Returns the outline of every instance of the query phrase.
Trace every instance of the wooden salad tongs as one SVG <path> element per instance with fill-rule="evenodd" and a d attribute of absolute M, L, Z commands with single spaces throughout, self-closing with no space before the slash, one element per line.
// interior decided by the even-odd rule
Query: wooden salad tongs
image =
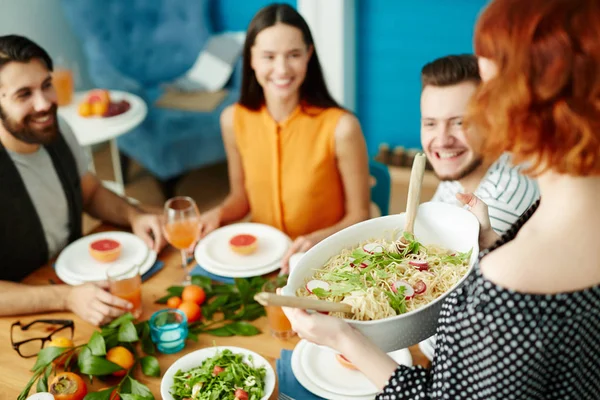
<path fill-rule="evenodd" d="M 403 233 L 408 233 L 414 236 L 414 226 L 420 201 L 422 185 L 426 164 L 426 156 L 422 153 L 420 153 L 415 155 L 412 167 L 407 198 L 406 217 L 404 229 Z M 398 249 L 401 251 L 408 243 L 403 234 L 397 243 Z"/>
<path fill-rule="evenodd" d="M 305 297 L 287 296 L 266 292 L 260 292 L 255 295 L 254 298 L 258 303 L 264 306 L 276 306 L 296 308 L 325 312 L 337 312 L 352 313 L 352 308 L 349 304 L 330 302 L 330 301 L 314 299 Z"/>

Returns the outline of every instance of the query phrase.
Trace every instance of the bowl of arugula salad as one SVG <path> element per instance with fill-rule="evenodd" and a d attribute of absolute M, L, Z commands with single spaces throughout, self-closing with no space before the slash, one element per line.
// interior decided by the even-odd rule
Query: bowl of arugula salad
<path fill-rule="evenodd" d="M 195 351 L 184 356 L 173 363 L 165 373 L 161 382 L 161 397 L 165 400 L 181 400 L 185 399 L 198 400 L 211 400 L 215 399 L 232 400 L 268 400 L 274 390 L 276 379 L 273 369 L 269 362 L 257 353 L 241 348 L 229 346 L 216 346 Z"/>

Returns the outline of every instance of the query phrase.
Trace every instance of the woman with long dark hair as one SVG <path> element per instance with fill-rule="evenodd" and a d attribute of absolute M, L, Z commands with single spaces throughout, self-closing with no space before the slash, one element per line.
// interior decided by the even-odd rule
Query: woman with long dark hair
<path fill-rule="evenodd" d="M 382 390 L 377 399 L 600 399 L 600 393 L 600 248 L 598 241 L 600 230 L 600 79 L 600 3 L 596 0 L 492 0 L 480 17 L 475 32 L 475 46 L 483 82 L 472 101 L 470 114 L 465 120 L 483 140 L 482 154 L 492 159 L 505 152 L 511 152 L 515 163 L 528 162 L 531 174 L 537 176 L 542 199 L 529 209 L 498 242 L 480 254 L 480 259 L 463 285 L 447 297 L 440 312 L 435 356 L 431 370 L 399 366 L 373 343 L 340 319 L 319 314 L 309 315 L 298 309 L 284 309 L 296 331 L 305 339 L 331 347 L 341 352 Z M 486 207 L 473 195 L 463 195 L 462 199 L 483 222 Z M 489 225 L 482 224 L 483 237 L 492 234 Z"/>
<path fill-rule="evenodd" d="M 296 10 L 287 4 L 273 4 L 262 9 L 255 15 L 248 28 L 243 54 L 243 75 L 240 101 L 222 112 L 221 119 L 222 132 L 227 155 L 230 184 L 230 193 L 222 204 L 206 213 L 202 219 L 202 235 L 206 234 L 224 224 L 238 220 L 250 213 L 253 221 L 274 226 L 289 235 L 295 241 L 283 260 L 282 271 L 287 271 L 289 257 L 294 253 L 307 250 L 319 241 L 341 229 L 368 218 L 369 211 L 368 160 L 365 143 L 358 120 L 349 112 L 340 107 L 328 92 L 310 31 L 306 22 Z"/>

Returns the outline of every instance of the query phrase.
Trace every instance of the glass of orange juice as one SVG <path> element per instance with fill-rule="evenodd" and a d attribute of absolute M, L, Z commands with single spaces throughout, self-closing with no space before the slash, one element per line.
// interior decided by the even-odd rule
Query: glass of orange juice
<path fill-rule="evenodd" d="M 118 297 L 128 301 L 133 305 L 131 312 L 136 319 L 140 317 L 142 312 L 142 282 L 139 265 L 128 266 L 122 263 L 116 263 L 107 268 L 107 277 L 110 293 Z"/>
<path fill-rule="evenodd" d="M 184 274 L 183 285 L 191 284 L 191 278 L 187 260 L 187 251 L 196 243 L 199 238 L 200 214 L 194 200 L 186 196 L 180 196 L 169 199 L 165 204 L 164 209 L 164 224 L 163 228 L 166 240 L 174 247 L 181 251 L 182 263 L 184 270 Z"/>
<path fill-rule="evenodd" d="M 72 70 L 67 68 L 61 67 L 56 67 L 52 73 L 52 79 L 53 85 L 56 91 L 57 97 L 57 102 L 58 106 L 64 106 L 70 104 L 72 100 L 74 89 L 74 83 L 73 74 Z"/>
<path fill-rule="evenodd" d="M 265 308 L 270 329 L 273 336 L 279 339 L 288 339 L 296 335 L 292 329 L 290 321 L 288 320 L 280 306 L 265 306 Z M 282 275 L 268 281 L 263 286 L 262 291 L 264 292 L 275 293 L 277 289 L 285 286 L 287 281 L 287 275 Z"/>

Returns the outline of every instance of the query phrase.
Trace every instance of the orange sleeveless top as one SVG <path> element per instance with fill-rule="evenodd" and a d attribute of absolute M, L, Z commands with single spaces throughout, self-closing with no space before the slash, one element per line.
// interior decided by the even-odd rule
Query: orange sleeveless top
<path fill-rule="evenodd" d="M 237 148 L 241 157 L 245 179 L 245 186 L 253 221 L 270 225 L 288 234 L 292 239 L 333 225 L 340 221 L 345 214 L 345 200 L 342 180 L 337 165 L 335 150 L 335 130 L 341 117 L 347 112 L 338 108 L 322 109 L 306 105 L 298 106 L 286 120 L 278 123 L 271 117 L 264 105 L 259 111 L 252 111 L 236 103 L 233 120 Z"/>

